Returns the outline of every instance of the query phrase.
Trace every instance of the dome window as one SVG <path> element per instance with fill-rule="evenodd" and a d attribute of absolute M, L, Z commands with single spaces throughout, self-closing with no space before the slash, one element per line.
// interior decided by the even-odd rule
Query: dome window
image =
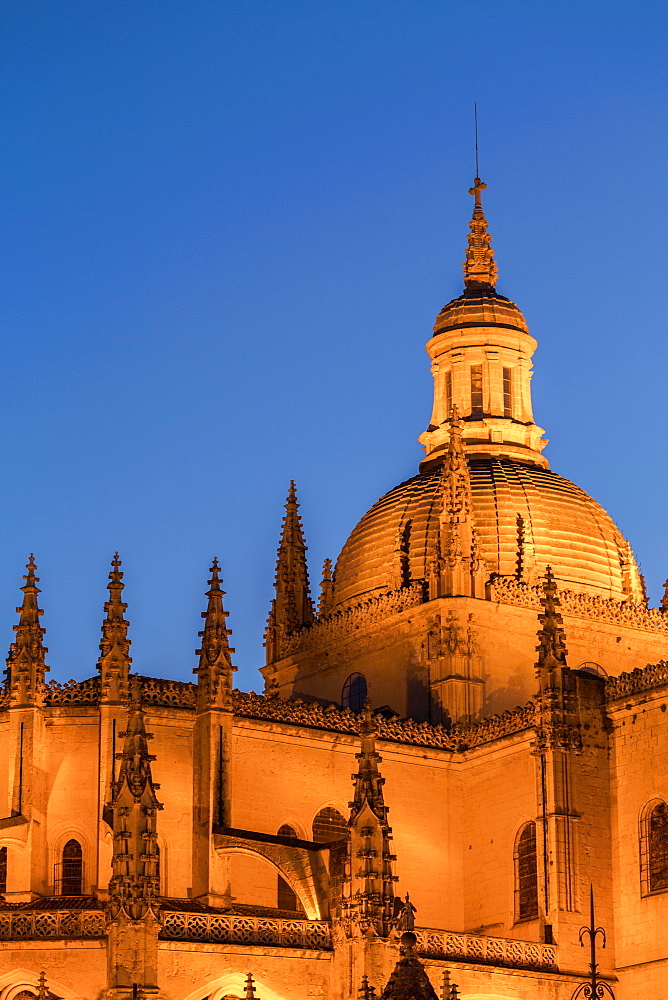
<path fill-rule="evenodd" d="M 350 675 L 345 682 L 342 693 L 342 704 L 343 708 L 348 708 L 355 712 L 359 712 L 364 705 L 367 695 L 368 689 L 366 680 L 363 674 L 357 672 Z"/>
<path fill-rule="evenodd" d="M 512 417 L 512 369 L 505 367 L 503 369 L 503 413 L 504 417 Z"/>
<path fill-rule="evenodd" d="M 470 369 L 471 397 L 471 417 L 474 419 L 482 419 L 483 415 L 483 380 L 482 365 L 472 365 Z"/>

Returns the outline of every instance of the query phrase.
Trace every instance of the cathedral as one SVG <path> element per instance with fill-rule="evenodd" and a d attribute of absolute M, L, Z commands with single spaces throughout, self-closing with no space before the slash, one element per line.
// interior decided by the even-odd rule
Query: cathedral
<path fill-rule="evenodd" d="M 496 290 L 497 270 L 482 199 L 486 184 L 475 178 L 462 293 L 442 308 L 426 346 L 434 381 L 433 409 L 417 474 L 382 497 L 356 524 L 335 563 L 325 561 L 319 595 L 312 596 L 296 487 L 290 484 L 279 541 L 274 593 L 265 633 L 264 693 L 237 691 L 219 563 L 214 559 L 208 577 L 194 682 L 145 677 L 132 663 L 121 560 L 112 559 L 96 672 L 83 682 L 49 682 L 37 565 L 30 555 L 0 699 L 0 1000 L 118 1000 L 155 997 L 166 1000 L 569 1000 L 576 996 L 630 1000 L 668 997 L 668 597 L 650 609 L 632 549 L 606 511 L 584 491 L 549 468 L 531 400 L 532 357 L 537 345 L 519 308 Z"/>

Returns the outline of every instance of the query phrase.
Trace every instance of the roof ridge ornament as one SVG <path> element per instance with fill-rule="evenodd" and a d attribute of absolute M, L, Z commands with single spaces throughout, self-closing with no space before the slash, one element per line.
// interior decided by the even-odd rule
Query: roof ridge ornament
<path fill-rule="evenodd" d="M 464 275 L 464 281 L 466 288 L 494 287 L 498 276 L 498 269 L 495 261 L 493 248 L 488 230 L 488 224 L 483 211 L 481 194 L 488 186 L 476 175 L 473 187 L 469 189 L 469 194 L 474 195 L 475 201 L 472 219 L 469 225 L 470 231 L 466 253 L 466 259 L 463 265 Z"/>

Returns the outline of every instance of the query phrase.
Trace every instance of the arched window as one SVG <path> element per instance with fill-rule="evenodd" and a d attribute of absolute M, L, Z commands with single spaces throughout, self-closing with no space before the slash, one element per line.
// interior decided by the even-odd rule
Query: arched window
<path fill-rule="evenodd" d="M 353 673 L 347 679 L 343 687 L 342 698 L 342 706 L 350 709 L 355 712 L 359 712 L 363 707 L 367 697 L 367 683 L 365 677 L 360 673 Z"/>
<path fill-rule="evenodd" d="M 0 849 L 0 896 L 3 896 L 7 890 L 7 847 L 5 846 Z"/>
<path fill-rule="evenodd" d="M 59 885 L 59 895 L 66 896 L 76 896 L 82 894 L 83 872 L 83 859 L 81 846 L 77 840 L 71 838 L 64 846 L 62 854 L 62 861 L 60 867 L 60 877 L 56 880 Z"/>
<path fill-rule="evenodd" d="M 347 822 L 343 816 L 334 807 L 326 807 L 318 812 L 313 821 L 312 830 L 312 840 L 317 843 L 329 843 L 334 845 L 330 849 L 329 867 L 330 887 L 330 905 L 334 912 L 338 912 L 341 905 L 343 881 L 347 848 L 346 842 L 349 834 Z"/>
<path fill-rule="evenodd" d="M 297 895 L 286 880 L 280 875 L 278 875 L 277 894 L 277 905 L 279 909 L 300 913 L 304 913 L 303 907 Z M 297 838 L 297 833 L 289 824 L 283 824 L 278 831 L 278 836 Z"/>
<path fill-rule="evenodd" d="M 314 842 L 321 843 L 326 843 L 341 840 L 346 840 L 348 836 L 348 827 L 345 818 L 335 809 L 331 807 L 326 807 L 319 812 L 314 819 L 312 829 L 312 837 Z"/>
<path fill-rule="evenodd" d="M 515 855 L 516 919 L 521 920 L 535 919 L 538 915 L 538 885 L 536 831 L 536 823 L 528 822 L 521 828 L 516 841 Z"/>
<path fill-rule="evenodd" d="M 643 865 L 642 878 L 644 893 L 650 893 L 668 890 L 668 805 L 663 801 L 654 801 L 646 811 L 641 826 L 642 837 L 641 852 Z"/>

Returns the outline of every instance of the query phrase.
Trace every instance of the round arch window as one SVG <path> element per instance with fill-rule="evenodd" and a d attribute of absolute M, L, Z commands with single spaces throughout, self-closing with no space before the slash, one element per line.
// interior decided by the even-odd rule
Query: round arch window
<path fill-rule="evenodd" d="M 363 674 L 357 672 L 350 675 L 345 682 L 342 693 L 342 707 L 351 709 L 354 712 L 359 712 L 363 707 L 367 697 L 368 689 L 366 680 Z"/>

